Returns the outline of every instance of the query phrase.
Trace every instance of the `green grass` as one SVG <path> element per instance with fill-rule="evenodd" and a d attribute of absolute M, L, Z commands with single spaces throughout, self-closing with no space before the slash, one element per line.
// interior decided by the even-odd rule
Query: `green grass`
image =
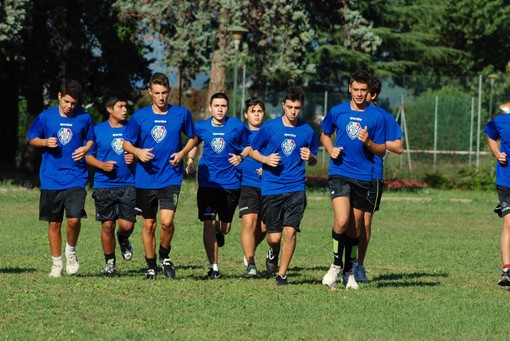
<path fill-rule="evenodd" d="M 221 280 L 206 281 L 207 263 L 202 243 L 202 229 L 197 217 L 194 184 L 185 183 L 176 218 L 176 229 L 172 257 L 177 266 L 177 280 L 169 281 L 160 277 L 154 282 L 143 281 L 144 264 L 139 223 L 132 238 L 135 254 L 132 262 L 118 261 L 119 276 L 105 279 L 97 274 L 103 264 L 99 224 L 93 220 L 94 210 L 90 193 L 87 199 L 88 219 L 84 219 L 78 249 L 81 266 L 78 276 L 51 280 L 47 275 L 51 266 L 45 223 L 37 220 L 39 192 L 14 186 L 0 187 L 0 334 L 3 339 L 62 339 L 72 337 L 76 339 L 288 339 L 292 340 L 329 339 L 357 340 L 362 339 L 433 339 L 452 340 L 506 339 L 509 293 L 495 285 L 500 272 L 499 239 L 502 221 L 491 211 L 497 202 L 496 192 L 474 192 L 423 190 L 416 192 L 385 192 L 380 212 L 375 215 L 373 237 L 366 262 L 370 282 L 357 291 L 325 288 L 320 282 L 331 261 L 331 234 L 332 214 L 327 191 L 315 190 L 308 192 L 308 204 L 289 274 L 290 286 L 277 288 L 273 278 L 244 279 L 240 238 L 240 220 L 236 218 L 232 231 L 220 253 Z M 267 248 L 264 243 L 256 253 L 259 270 L 264 269 L 264 256 Z"/>

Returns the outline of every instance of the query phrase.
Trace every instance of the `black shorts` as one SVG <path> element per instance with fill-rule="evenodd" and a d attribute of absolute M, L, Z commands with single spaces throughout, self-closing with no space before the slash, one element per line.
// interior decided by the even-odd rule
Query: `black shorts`
<path fill-rule="evenodd" d="M 367 212 L 375 213 L 375 212 L 379 210 L 382 194 L 383 193 L 384 181 L 383 179 L 373 179 L 372 181 L 372 185 L 368 195 L 368 205 Z"/>
<path fill-rule="evenodd" d="M 500 203 L 499 206 L 500 215 L 499 213 L 497 214 L 503 217 L 510 213 L 510 188 L 505 186 L 500 185 L 496 185 L 496 188 Z"/>
<path fill-rule="evenodd" d="M 294 228 L 300 233 L 300 223 L 307 205 L 306 192 L 304 191 L 299 191 L 290 193 L 262 196 L 262 203 L 261 216 L 268 233 L 281 233 L 284 226 L 289 226 Z"/>
<path fill-rule="evenodd" d="M 95 202 L 96 214 L 96 220 L 101 222 L 106 221 L 113 221 L 119 218 L 131 222 L 136 222 L 136 212 L 135 208 L 136 202 L 136 192 L 134 186 L 123 186 L 125 187 L 107 188 L 95 188 L 92 195 Z"/>
<path fill-rule="evenodd" d="M 369 207 L 368 198 L 369 192 L 372 185 L 371 181 L 366 181 L 358 180 L 341 176 L 334 175 L 329 177 L 329 188 L 332 201 L 335 197 L 350 197 L 351 208 L 354 208 L 365 211 L 369 211 Z"/>
<path fill-rule="evenodd" d="M 157 219 L 158 204 L 159 203 L 160 209 L 164 209 L 176 211 L 180 192 L 180 186 L 169 186 L 159 189 L 146 189 L 136 188 L 136 209 L 145 219 Z"/>
<path fill-rule="evenodd" d="M 262 199 L 261 193 L 261 189 L 256 187 L 246 186 L 242 186 L 240 191 L 239 204 L 239 218 L 246 214 L 256 213 L 259 214 L 261 209 Z"/>
<path fill-rule="evenodd" d="M 39 220 L 51 222 L 62 222 L 65 209 L 66 218 L 86 218 L 87 216 L 84 208 L 86 196 L 87 194 L 84 188 L 80 187 L 75 187 L 63 190 L 41 190 L 39 210 Z"/>
<path fill-rule="evenodd" d="M 199 187 L 197 195 L 198 217 L 201 221 L 215 220 L 217 214 L 221 222 L 231 223 L 239 200 L 240 190 L 238 189 L 231 190 L 215 188 L 201 188 Z"/>

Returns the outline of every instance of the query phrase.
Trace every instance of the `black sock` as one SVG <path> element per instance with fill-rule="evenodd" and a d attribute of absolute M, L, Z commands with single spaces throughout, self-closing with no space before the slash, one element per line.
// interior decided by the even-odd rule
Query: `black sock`
<path fill-rule="evenodd" d="M 116 264 L 116 260 L 115 253 L 111 254 L 104 254 L 105 259 L 105 263 L 109 263 L 110 260 L 114 260 L 113 261 L 114 266 Z"/>
<path fill-rule="evenodd" d="M 358 238 L 354 238 L 346 237 L 345 254 L 345 261 L 346 259 L 345 265 L 344 272 L 350 272 L 352 269 L 353 261 L 356 259 L 359 242 L 359 236 Z"/>
<path fill-rule="evenodd" d="M 342 256 L 345 245 L 346 239 L 347 238 L 345 233 L 339 234 L 335 233 L 337 232 L 332 231 L 333 245 L 334 262 L 333 263 L 334 265 L 343 267 Z"/>
<path fill-rule="evenodd" d="M 159 248 L 159 254 L 160 260 L 166 259 L 169 258 L 169 254 L 171 250 L 171 246 L 167 249 L 160 245 Z"/>
<path fill-rule="evenodd" d="M 152 258 L 149 258 L 145 257 L 146 262 L 148 267 L 148 269 L 152 269 L 156 271 L 157 267 L 156 262 L 156 257 Z"/>
<path fill-rule="evenodd" d="M 129 233 L 124 232 L 122 233 L 119 231 L 118 230 L 117 236 L 118 242 L 121 244 L 125 242 L 129 237 L 131 234 L 131 232 Z"/>

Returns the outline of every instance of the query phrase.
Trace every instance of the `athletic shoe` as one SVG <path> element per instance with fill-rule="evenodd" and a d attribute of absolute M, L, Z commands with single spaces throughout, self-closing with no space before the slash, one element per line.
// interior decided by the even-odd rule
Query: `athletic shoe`
<path fill-rule="evenodd" d="M 107 276 L 112 276 L 116 274 L 116 265 L 111 263 L 106 263 L 103 269 L 101 269 L 101 274 Z"/>
<path fill-rule="evenodd" d="M 144 277 L 145 280 L 155 280 L 156 278 L 156 271 L 153 269 L 148 269 L 145 274 Z"/>
<path fill-rule="evenodd" d="M 502 215 L 502 208 L 500 204 L 498 204 L 494 209 L 494 211 L 501 219 Z"/>
<path fill-rule="evenodd" d="M 63 267 L 60 265 L 53 264 L 51 270 L 49 274 L 49 277 L 55 278 L 59 278 L 63 275 L 62 274 Z"/>
<path fill-rule="evenodd" d="M 211 268 L 210 269 L 207 275 L 209 280 L 210 278 L 211 280 L 220 278 L 221 275 L 219 271 L 216 271 Z"/>
<path fill-rule="evenodd" d="M 345 286 L 346 289 L 359 289 L 358 283 L 356 281 L 352 272 L 346 272 L 343 276 L 343 282 Z"/>
<path fill-rule="evenodd" d="M 366 270 L 364 266 L 357 266 L 356 268 L 356 272 L 353 271 L 353 272 L 355 276 L 355 280 L 358 282 L 368 282 L 368 280 L 366 276 Z"/>
<path fill-rule="evenodd" d="M 501 276 L 498 281 L 498 285 L 503 286 L 510 286 L 510 269 L 504 269 Z"/>
<path fill-rule="evenodd" d="M 125 241 L 121 243 L 119 240 L 120 251 L 121 249 L 121 254 L 124 260 L 129 261 L 132 259 L 133 251 L 133 249 L 129 239 L 126 239 Z M 117 236 L 118 238 L 118 233 Z"/>
<path fill-rule="evenodd" d="M 164 273 L 165 277 L 172 279 L 174 279 L 176 275 L 174 265 L 170 259 L 171 258 L 166 258 L 161 261 L 161 265 L 163 273 Z"/>
<path fill-rule="evenodd" d="M 216 232 L 216 238 L 218 245 L 218 247 L 223 247 L 225 243 L 225 237 L 223 233 L 221 232 Z"/>
<path fill-rule="evenodd" d="M 246 274 L 249 276 L 257 276 L 257 272 L 256 265 L 254 264 L 249 264 L 246 269 Z"/>
<path fill-rule="evenodd" d="M 332 264 L 331 265 L 327 273 L 323 276 L 322 283 L 324 285 L 326 285 L 330 287 L 334 287 L 335 286 L 337 282 L 337 278 L 342 271 L 342 267 Z"/>
<path fill-rule="evenodd" d="M 288 285 L 288 280 L 286 275 L 282 275 L 278 274 L 276 277 L 276 285 L 283 286 Z"/>
<path fill-rule="evenodd" d="M 79 262 L 75 251 L 72 253 L 66 254 L 66 260 L 67 258 L 66 265 L 66 271 L 69 275 L 73 275 L 77 273 L 79 269 Z"/>
<path fill-rule="evenodd" d="M 269 248 L 268 252 L 266 256 L 266 268 L 267 274 L 272 274 L 276 272 L 277 271 L 278 263 L 278 253 L 274 253 L 272 248 Z"/>

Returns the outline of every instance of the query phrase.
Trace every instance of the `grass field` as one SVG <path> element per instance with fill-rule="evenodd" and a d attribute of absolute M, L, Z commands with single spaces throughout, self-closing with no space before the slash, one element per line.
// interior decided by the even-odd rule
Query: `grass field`
<path fill-rule="evenodd" d="M 495 285 L 500 274 L 499 238 L 502 222 L 492 211 L 498 199 L 495 192 L 473 192 L 422 190 L 415 192 L 385 193 L 380 211 L 375 215 L 373 238 L 366 262 L 369 283 L 361 284 L 360 290 L 330 289 L 320 283 L 331 262 L 331 231 L 332 215 L 327 192 L 316 190 L 308 192 L 308 206 L 289 273 L 289 287 L 277 287 L 272 278 L 245 279 L 240 242 L 240 220 L 236 218 L 232 231 L 220 253 L 221 280 L 206 281 L 207 263 L 202 243 L 202 229 L 197 217 L 194 184 L 185 182 L 177 214 L 172 256 L 177 268 L 177 280 L 169 281 L 160 276 L 155 282 L 142 281 L 145 268 L 138 224 L 132 239 L 135 254 L 132 262 L 118 261 L 119 276 L 106 279 L 98 275 L 103 263 L 99 224 L 93 220 L 94 210 L 90 192 L 87 201 L 88 218 L 84 219 L 78 249 L 81 266 L 78 276 L 51 280 L 47 275 L 51 267 L 46 223 L 37 221 L 39 192 L 9 185 L 0 186 L 0 334 L 3 339 L 158 339 L 313 340 L 408 339 L 461 340 L 508 339 L 507 315 L 510 293 Z M 264 258 L 267 247 L 264 243 L 256 254 L 259 270 L 264 269 Z"/>

